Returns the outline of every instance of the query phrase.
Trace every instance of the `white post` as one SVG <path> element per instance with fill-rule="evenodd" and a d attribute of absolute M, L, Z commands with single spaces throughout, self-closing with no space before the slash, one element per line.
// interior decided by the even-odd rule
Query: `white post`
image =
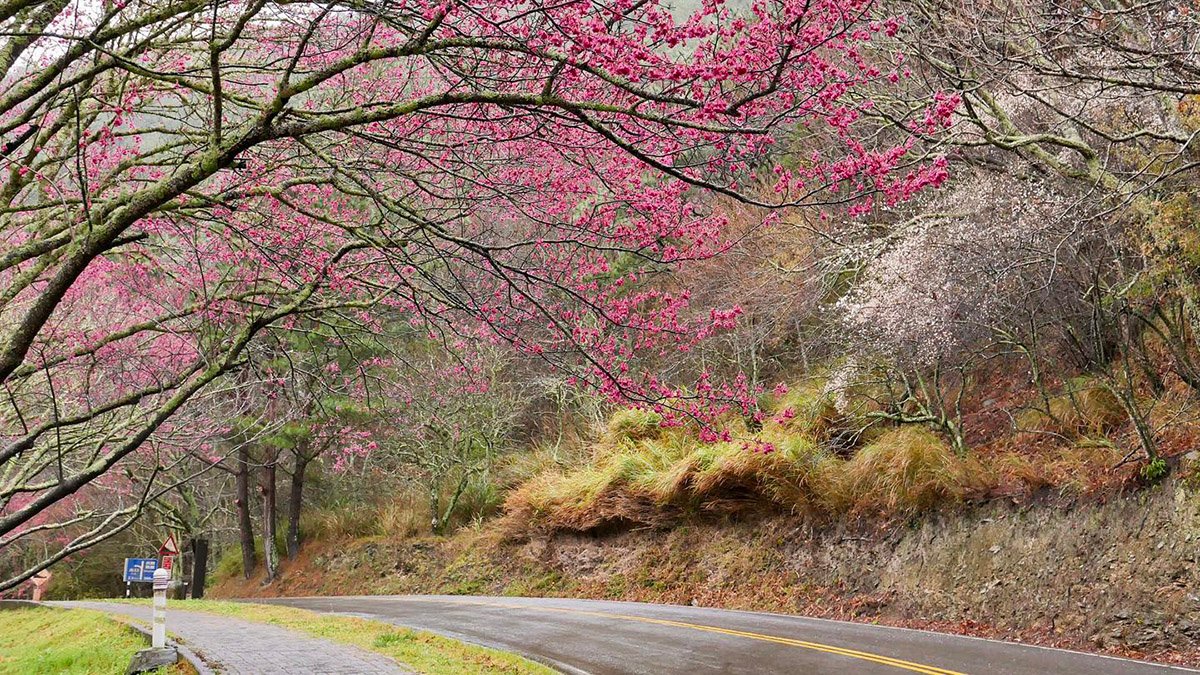
<path fill-rule="evenodd" d="M 165 647 L 166 639 L 166 608 L 167 600 L 166 596 L 171 574 L 169 570 L 160 567 L 154 571 L 153 588 L 152 648 L 160 649 Z"/>

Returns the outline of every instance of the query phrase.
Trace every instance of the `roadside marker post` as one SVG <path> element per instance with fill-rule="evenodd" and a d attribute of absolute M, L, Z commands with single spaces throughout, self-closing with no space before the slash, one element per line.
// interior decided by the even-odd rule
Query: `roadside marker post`
<path fill-rule="evenodd" d="M 178 662 L 179 656 L 176 647 L 166 647 L 166 596 L 171 577 L 171 571 L 157 566 L 157 560 L 149 559 L 156 567 L 152 573 L 153 595 L 153 605 L 151 639 L 151 647 L 134 653 L 127 671 L 127 675 L 155 672 L 164 667 L 172 666 Z"/>
<path fill-rule="evenodd" d="M 166 641 L 166 608 L 167 600 L 166 596 L 171 576 L 170 571 L 164 568 L 159 568 L 154 572 L 153 587 L 154 594 L 153 601 L 152 632 L 152 649 L 161 649 L 165 647 Z"/>

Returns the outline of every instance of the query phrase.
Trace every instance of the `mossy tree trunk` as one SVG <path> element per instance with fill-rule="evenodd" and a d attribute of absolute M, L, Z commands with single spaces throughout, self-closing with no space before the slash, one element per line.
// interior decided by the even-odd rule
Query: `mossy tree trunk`
<path fill-rule="evenodd" d="M 295 454 L 295 461 L 291 477 L 288 502 L 288 530 L 286 536 L 287 555 L 288 559 L 293 561 L 297 558 L 300 546 L 300 521 L 303 503 L 305 474 L 312 457 L 298 448 Z"/>
<path fill-rule="evenodd" d="M 276 548 L 277 522 L 277 478 L 278 450 L 269 449 L 265 452 L 263 464 L 261 469 L 260 488 L 263 509 L 262 518 L 262 529 L 265 573 L 264 584 L 271 584 L 277 576 L 279 563 L 278 552 Z"/>
<path fill-rule="evenodd" d="M 237 453 L 237 461 L 235 477 L 236 483 L 236 496 L 235 501 L 244 576 L 248 581 L 251 577 L 256 563 L 254 547 L 254 534 L 250 508 L 250 453 L 248 445 L 242 444 Z"/>

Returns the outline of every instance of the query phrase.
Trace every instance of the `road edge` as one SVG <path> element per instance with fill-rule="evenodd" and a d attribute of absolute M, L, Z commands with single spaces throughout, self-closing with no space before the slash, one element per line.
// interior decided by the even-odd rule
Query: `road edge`
<path fill-rule="evenodd" d="M 1135 659 L 1107 654 L 976 636 L 885 624 L 841 620 L 797 614 L 725 608 L 700 605 L 686 605 L 670 603 L 653 603 L 630 600 L 603 600 L 599 599 L 550 596 L 489 596 L 436 594 L 358 595 L 296 596 L 265 598 L 232 599 L 231 601 L 255 604 L 270 604 L 275 600 L 316 600 L 332 598 L 445 598 L 507 601 L 515 599 L 577 601 L 581 602 L 622 604 L 638 606 L 696 609 L 790 619 L 802 619 L 826 623 L 862 626 L 945 637 L 960 638 L 1002 645 L 1016 646 L 1054 652 L 1060 652 L 1166 669 L 1165 672 L 1174 671 L 1200 674 L 1200 669 L 1193 666 Z M 446 634 L 456 639 L 495 649 L 513 652 L 511 647 L 483 644 L 479 641 Z M 562 668 L 565 664 L 549 663 L 542 657 L 521 653 L 525 657 L 555 668 Z M 588 675 L 587 671 L 576 670 L 568 672 L 572 675 Z M 359 613 L 330 612 L 355 616 Z M 372 620 L 387 620 L 371 615 Z M 405 625 L 394 621 L 387 621 L 396 625 Z"/>

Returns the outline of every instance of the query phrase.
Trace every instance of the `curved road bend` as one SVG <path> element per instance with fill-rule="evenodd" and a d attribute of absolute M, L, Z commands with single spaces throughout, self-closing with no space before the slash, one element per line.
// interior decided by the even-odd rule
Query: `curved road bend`
<path fill-rule="evenodd" d="M 950 675 L 967 674 L 1042 675 L 1167 675 L 1199 671 L 1053 649 L 929 632 L 774 614 L 639 603 L 561 599 L 452 596 L 350 596 L 256 600 L 319 611 L 353 615 L 426 630 L 527 655 L 568 673 L 681 675 L 724 674 L 813 674 Z"/>

